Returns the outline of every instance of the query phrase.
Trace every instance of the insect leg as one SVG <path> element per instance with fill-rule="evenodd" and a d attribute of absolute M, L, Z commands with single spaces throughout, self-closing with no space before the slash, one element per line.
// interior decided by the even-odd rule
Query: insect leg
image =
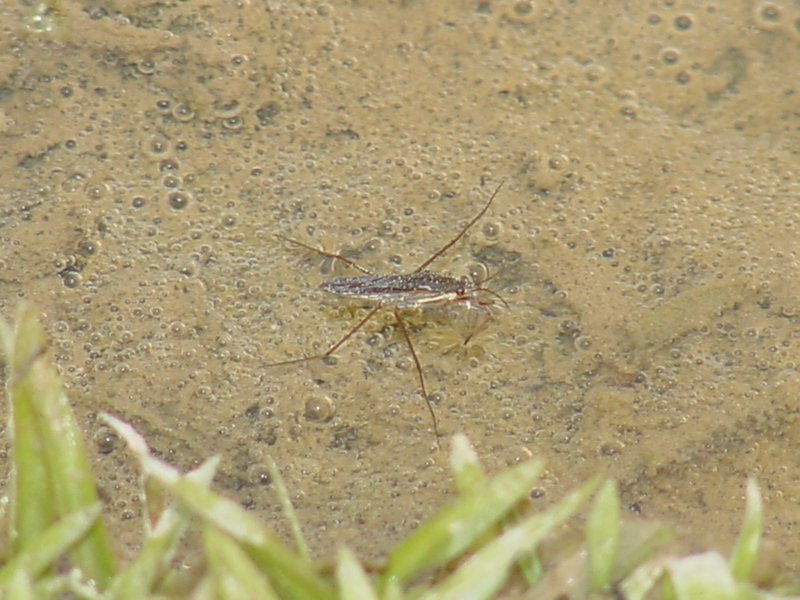
<path fill-rule="evenodd" d="M 322 354 L 283 361 L 275 363 L 271 363 L 264 366 L 270 367 L 294 364 L 319 359 L 323 359 L 329 357 L 369 321 L 382 306 L 381 304 L 378 304 L 355 326 L 351 330 L 324 353 Z"/>
<path fill-rule="evenodd" d="M 460 240 L 466 233 L 488 210 L 493 201 L 504 184 L 504 180 L 497 187 L 487 203 L 481 211 L 449 242 L 431 256 L 416 269 L 413 273 L 421 272 L 430 264 Z"/>
<path fill-rule="evenodd" d="M 276 236 L 283 240 L 291 243 L 316 253 L 323 256 L 331 258 L 335 260 L 339 260 L 351 266 L 368 275 L 373 275 L 370 271 L 355 262 L 340 255 L 322 250 L 313 247 L 293 239 L 280 235 Z"/>
<path fill-rule="evenodd" d="M 416 368 L 420 384 L 421 392 L 426 403 L 431 416 L 435 436 L 437 440 L 437 446 L 439 434 L 436 416 L 429 398 L 426 388 L 422 371 L 421 365 L 414 348 L 406 325 L 397 308 L 394 308 L 394 314 L 402 332 L 408 346 Z"/>
<path fill-rule="evenodd" d="M 322 358 L 328 357 L 332 354 L 341 346 L 353 335 L 365 325 L 376 313 L 383 305 L 378 304 L 355 326 L 343 337 L 324 354 L 323 353 Z"/>

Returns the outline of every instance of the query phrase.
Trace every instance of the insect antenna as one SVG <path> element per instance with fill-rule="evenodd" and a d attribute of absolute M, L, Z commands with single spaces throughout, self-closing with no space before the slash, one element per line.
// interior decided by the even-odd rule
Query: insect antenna
<path fill-rule="evenodd" d="M 503 304 L 506 309 L 511 309 L 506 300 L 498 293 L 485 287 L 484 284 L 499 275 L 504 269 L 499 269 L 498 271 L 477 283 L 475 288 L 469 296 L 464 299 L 469 303 L 472 299 L 476 301 L 472 306 L 486 313 L 486 317 L 465 339 L 463 343 L 464 346 L 468 345 L 470 341 L 484 330 L 496 318 L 487 307 L 494 302 L 481 302 L 477 300 L 475 292 L 482 292 L 490 295 L 497 299 Z"/>
<path fill-rule="evenodd" d="M 503 272 L 508 267 L 504 267 L 499 269 L 494 273 L 490 275 L 484 279 L 476 282 L 476 287 L 474 291 L 478 291 L 485 292 L 499 299 L 506 309 L 510 309 L 510 307 L 504 298 L 499 294 L 490 289 L 484 287 L 484 283 L 485 284 L 495 278 Z"/>
<path fill-rule="evenodd" d="M 423 270 L 436 259 L 443 254 L 463 237 L 470 228 L 486 213 L 493 201 L 505 182 L 501 182 L 496 189 L 483 209 L 461 230 L 459 234 L 419 266 L 413 273 L 419 272 Z"/>

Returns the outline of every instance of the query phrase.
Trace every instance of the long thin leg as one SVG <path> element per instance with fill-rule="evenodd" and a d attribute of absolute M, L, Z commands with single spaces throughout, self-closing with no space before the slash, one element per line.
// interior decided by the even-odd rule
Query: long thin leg
<path fill-rule="evenodd" d="M 429 398 L 426 388 L 422 371 L 421 365 L 414 348 L 406 325 L 397 308 L 394 308 L 394 314 L 409 348 L 412 357 L 415 364 L 420 384 L 421 392 L 429 410 L 432 420 L 433 427 L 437 445 L 439 436 L 437 421 L 436 416 Z"/>
<path fill-rule="evenodd" d="M 444 246 L 430 257 L 415 270 L 414 273 L 420 272 L 445 252 L 463 237 L 466 233 L 487 211 L 505 182 L 501 182 L 496 189 L 485 206 L 460 232 L 460 233 Z"/>
<path fill-rule="evenodd" d="M 320 255 L 339 260 L 351 266 L 368 275 L 372 275 L 372 272 L 353 261 L 338 254 L 332 253 L 322 250 L 313 247 L 293 239 L 280 235 L 276 236 L 283 240 L 291 243 L 316 253 Z"/>
<path fill-rule="evenodd" d="M 355 326 L 343 337 L 327 350 L 325 353 L 313 356 L 272 363 L 265 365 L 265 367 L 272 367 L 299 363 L 319 359 L 324 359 L 331 355 L 339 348 L 359 330 L 371 319 L 382 306 L 381 304 L 378 304 Z"/>

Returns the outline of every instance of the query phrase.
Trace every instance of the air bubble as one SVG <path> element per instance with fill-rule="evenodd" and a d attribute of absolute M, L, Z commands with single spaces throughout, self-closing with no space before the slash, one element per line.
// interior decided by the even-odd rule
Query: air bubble
<path fill-rule="evenodd" d="M 194 112 L 188 105 L 184 104 L 179 104 L 175 106 L 172 112 L 172 116 L 179 122 L 188 122 L 192 120 L 195 116 Z"/>
<path fill-rule="evenodd" d="M 107 426 L 100 426 L 93 436 L 93 440 L 100 454 L 110 454 L 119 446 L 119 439 L 113 429 Z"/>
<path fill-rule="evenodd" d="M 79 244 L 79 251 L 82 255 L 86 256 L 90 256 L 96 254 L 99 249 L 100 245 L 99 241 L 95 240 L 90 240 L 82 240 Z"/>
<path fill-rule="evenodd" d="M 141 61 L 137 65 L 137 69 L 141 74 L 146 75 L 152 75 L 156 70 L 156 62 L 150 59 L 146 59 Z"/>
<path fill-rule="evenodd" d="M 87 175 L 84 173 L 76 170 L 68 175 L 61 185 L 62 189 L 66 192 L 72 192 L 76 191 L 86 184 L 82 183 L 87 179 Z"/>
<path fill-rule="evenodd" d="M 682 31 L 686 31 L 690 29 L 693 25 L 694 20 L 691 15 L 683 14 L 675 18 L 674 22 L 674 26 L 676 30 Z"/>
<path fill-rule="evenodd" d="M 224 128 L 232 131 L 241 129 L 243 127 L 244 123 L 243 119 L 239 116 L 235 116 L 224 119 L 222 122 Z"/>
<path fill-rule="evenodd" d="M 528 461 L 534 457 L 533 452 L 528 447 L 519 445 L 507 449 L 502 452 L 502 459 L 505 465 L 510 466 Z"/>
<path fill-rule="evenodd" d="M 551 169 L 556 170 L 560 170 L 564 169 L 569 162 L 568 156 L 561 154 L 555 154 L 550 157 L 548 161 L 548 165 Z"/>
<path fill-rule="evenodd" d="M 675 48 L 667 47 L 669 48 L 663 48 L 660 53 L 660 58 L 663 63 L 669 65 L 673 65 L 679 62 L 681 55 L 680 51 Z"/>
<path fill-rule="evenodd" d="M 174 175 L 166 175 L 162 180 L 162 185 L 167 188 L 172 189 L 180 187 L 181 183 L 182 183 L 180 178 Z"/>
<path fill-rule="evenodd" d="M 333 401 L 330 397 L 326 396 L 322 398 L 311 398 L 305 402 L 304 415 L 305 419 L 314 423 L 324 424 L 330 422 L 335 415 L 336 410 Z"/>
<path fill-rule="evenodd" d="M 161 172 L 168 171 L 175 171 L 179 170 L 179 164 L 176 160 L 170 159 L 166 159 L 161 161 L 159 165 L 159 169 Z"/>
<path fill-rule="evenodd" d="M 187 192 L 181 191 L 176 191 L 168 194 L 168 202 L 170 207 L 176 210 L 181 210 L 185 208 L 189 204 L 191 197 Z"/>
<path fill-rule="evenodd" d="M 539 16 L 540 12 L 538 9 L 537 4 L 528 0 L 519 0 L 514 2 L 510 10 L 504 10 L 503 17 L 514 23 L 525 25 L 534 23 Z"/>
<path fill-rule="evenodd" d="M 67 271 L 61 275 L 64 286 L 68 288 L 75 288 L 79 286 L 82 281 L 82 277 L 80 273 L 73 271 Z"/>
<path fill-rule="evenodd" d="M 171 149 L 171 143 L 167 137 L 162 134 L 158 133 L 150 136 L 146 141 L 144 145 L 144 150 L 146 154 L 152 158 L 163 158 Z"/>
<path fill-rule="evenodd" d="M 612 456 L 617 455 L 622 453 L 625 447 L 625 446 L 622 442 L 618 440 L 613 439 L 603 442 L 599 445 L 598 452 L 601 456 Z"/>
<path fill-rule="evenodd" d="M 584 72 L 586 77 L 587 81 L 592 82 L 599 82 L 604 80 L 606 75 L 606 70 L 602 65 L 592 64 L 587 66 Z"/>
<path fill-rule="evenodd" d="M 95 183 L 89 184 L 85 187 L 85 191 L 89 199 L 94 200 L 99 200 L 106 196 L 110 192 L 110 187 L 104 181 L 99 183 Z"/>
<path fill-rule="evenodd" d="M 634 103 L 627 103 L 622 105 L 620 109 L 620 114 L 627 118 L 636 118 L 638 105 Z"/>
<path fill-rule="evenodd" d="M 383 244 L 382 240 L 378 238 L 372 238 L 366 242 L 363 246 L 363 251 L 366 253 L 374 253 L 380 250 Z"/>
<path fill-rule="evenodd" d="M 526 17 L 532 13 L 534 9 L 533 4 L 527 1 L 520 1 L 514 4 L 514 12 L 516 16 L 522 17 Z"/>
<path fill-rule="evenodd" d="M 758 12 L 759 16 L 763 21 L 773 23 L 778 21 L 781 16 L 781 11 L 779 7 L 773 3 L 769 2 L 766 2 L 759 7 Z"/>
<path fill-rule="evenodd" d="M 484 265 L 479 263 L 473 265 L 469 267 L 468 274 L 471 280 L 477 284 L 479 284 L 487 280 L 489 275 L 487 267 Z"/>
<path fill-rule="evenodd" d="M 485 237 L 490 240 L 495 240 L 500 236 L 502 229 L 502 225 L 496 222 L 491 222 L 491 221 L 484 224 L 481 229 L 482 232 Z"/>
<path fill-rule="evenodd" d="M 267 468 L 260 465 L 253 465 L 248 470 L 248 479 L 253 485 L 262 486 L 267 486 L 272 483 L 272 479 Z"/>
<path fill-rule="evenodd" d="M 380 333 L 376 332 L 368 337 L 366 340 L 366 344 L 371 347 L 378 347 L 382 345 L 384 340 L 384 336 Z"/>
<path fill-rule="evenodd" d="M 756 6 L 754 13 L 754 19 L 757 25 L 760 29 L 769 31 L 774 30 L 780 26 L 782 19 L 782 11 L 780 7 L 773 2 L 764 2 Z"/>

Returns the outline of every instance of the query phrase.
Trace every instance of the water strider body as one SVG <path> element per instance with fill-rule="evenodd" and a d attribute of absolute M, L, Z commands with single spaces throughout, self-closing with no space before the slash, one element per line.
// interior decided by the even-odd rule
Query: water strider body
<path fill-rule="evenodd" d="M 364 318 L 323 354 L 269 364 L 267 367 L 285 365 L 326 358 L 331 355 L 367 323 L 382 308 L 390 308 L 404 337 L 416 368 L 421 391 L 431 416 L 435 437 L 439 437 L 437 419 L 429 398 L 420 362 L 415 351 L 406 323 L 400 314 L 401 310 L 419 308 L 429 305 L 462 302 L 468 307 L 484 311 L 487 316 L 464 343 L 486 327 L 493 317 L 487 307 L 494 303 L 493 296 L 506 303 L 499 295 L 481 286 L 485 281 L 477 283 L 468 277 L 454 277 L 426 270 L 428 266 L 461 239 L 466 233 L 488 210 L 504 183 L 500 183 L 483 209 L 450 241 L 426 260 L 415 270 L 409 274 L 376 275 L 355 262 L 340 255 L 320 250 L 289 238 L 281 237 L 289 242 L 324 256 L 340 260 L 366 274 L 354 277 L 336 277 L 327 279 L 321 283 L 320 289 L 339 296 L 376 304 Z"/>
<path fill-rule="evenodd" d="M 375 275 L 352 277 L 335 277 L 323 281 L 320 288 L 327 292 L 341 296 L 368 301 L 390 304 L 400 309 L 415 308 L 431 304 L 458 301 L 474 301 L 474 295 L 480 288 L 468 277 L 464 276 L 457 278 L 429 271 L 421 271 L 408 274 L 388 275 Z"/>

